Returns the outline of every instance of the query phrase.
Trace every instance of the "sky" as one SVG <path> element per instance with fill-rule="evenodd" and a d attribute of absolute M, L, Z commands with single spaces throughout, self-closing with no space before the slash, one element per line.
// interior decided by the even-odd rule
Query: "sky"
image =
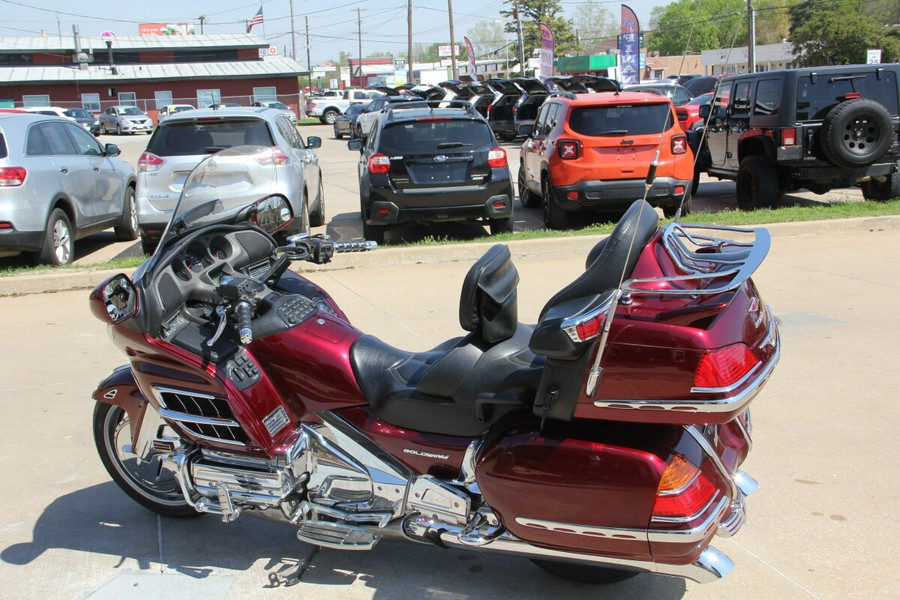
<path fill-rule="evenodd" d="M 281 53 L 292 55 L 296 46 L 296 59 L 305 66 L 307 61 L 306 23 L 308 17 L 310 56 L 313 65 L 338 58 L 341 49 L 356 57 L 361 37 L 363 56 L 374 52 L 407 53 L 407 0 L 262 0 L 160 0 L 138 2 L 133 0 L 78 0 L 0 0 L 0 36 L 72 35 L 73 25 L 77 25 L 82 36 L 98 36 L 108 31 L 120 36 L 137 36 L 140 23 L 191 23 L 200 34 L 200 15 L 204 16 L 203 33 L 245 33 L 247 23 L 262 5 L 264 23 L 254 27 L 252 33 L 266 40 Z M 413 43 L 426 45 L 449 40 L 448 1 L 452 3 L 455 36 L 459 42 L 478 21 L 492 20 L 502 24 L 499 12 L 507 7 L 502 0 L 413 0 Z M 664 0 L 628 0 L 627 4 L 635 11 L 643 27 L 647 24 L 652 6 L 668 3 Z M 571 19 L 582 0 L 560 0 L 565 16 Z M 618 17 L 621 3 L 594 0 Z M 292 45 L 291 5 L 293 5 L 294 36 Z"/>

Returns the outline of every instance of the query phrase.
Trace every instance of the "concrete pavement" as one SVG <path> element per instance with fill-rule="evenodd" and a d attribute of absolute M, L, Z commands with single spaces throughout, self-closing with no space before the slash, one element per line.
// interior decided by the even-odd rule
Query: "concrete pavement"
<path fill-rule="evenodd" d="M 5 476 L 4 510 L 0 518 L 0 591 L 9 598 L 209 598 L 472 599 L 613 597 L 629 599 L 786 598 L 895 598 L 900 530 L 897 518 L 899 445 L 895 431 L 900 414 L 895 392 L 900 333 L 900 218 L 820 222 L 809 228 L 773 227 L 773 249 L 754 280 L 782 323 L 783 357 L 766 389 L 753 403 L 755 448 L 744 468 L 761 482 L 760 489 L 748 500 L 749 522 L 736 537 L 715 542 L 737 564 L 733 573 L 718 583 L 701 585 L 649 574 L 601 588 L 556 579 L 523 560 L 472 552 L 383 543 L 367 554 L 320 550 L 300 584 L 274 587 L 268 576 L 287 572 L 312 551 L 295 540 L 290 530 L 244 516 L 228 526 L 211 517 L 188 520 L 161 519 L 138 506 L 117 489 L 99 463 L 91 438 L 91 390 L 122 358 L 110 344 L 103 325 L 88 314 L 85 290 L 0 297 L 0 354 L 0 465 Z M 459 287 L 467 268 L 486 245 L 471 244 L 458 247 L 391 249 L 364 255 L 339 256 L 331 268 L 307 268 L 303 272 L 329 290 L 357 326 L 398 346 L 418 351 L 460 333 L 456 318 Z M 582 271 L 584 255 L 596 237 L 511 243 L 520 276 L 520 320 L 533 322 L 546 299 Z M 65 287 L 45 285 L 36 292 Z"/>

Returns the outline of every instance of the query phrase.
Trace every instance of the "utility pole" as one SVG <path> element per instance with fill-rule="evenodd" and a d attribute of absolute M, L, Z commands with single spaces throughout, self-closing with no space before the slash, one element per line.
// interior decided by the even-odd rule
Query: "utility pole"
<path fill-rule="evenodd" d="M 309 36 L 309 21 L 308 16 L 305 16 L 306 30 L 306 51 L 307 55 L 308 77 L 308 87 L 310 88 L 310 92 L 312 91 L 311 78 L 311 48 Z"/>
<path fill-rule="evenodd" d="M 361 9 L 357 8 L 356 10 L 358 14 L 358 66 L 360 75 L 360 79 L 359 86 L 364 87 L 362 84 L 362 77 L 363 73 L 362 64 L 362 48 L 361 25 Z M 351 87 L 353 86 L 353 74 L 351 69 L 350 77 Z"/>
<path fill-rule="evenodd" d="M 292 57 L 295 61 L 297 57 L 296 52 L 295 29 L 294 13 L 293 6 L 293 0 L 290 0 L 289 5 L 290 15 L 291 31 L 292 53 Z"/>
<path fill-rule="evenodd" d="M 412 83 L 414 78 L 413 57 L 413 40 L 412 17 L 412 0 L 407 0 L 408 37 L 407 62 L 408 69 L 407 82 Z"/>
<path fill-rule="evenodd" d="M 749 39 L 748 42 L 748 73 L 755 73 L 755 17 L 752 4 L 752 0 L 747 0 L 748 24 Z"/>
<path fill-rule="evenodd" d="M 458 71 L 456 54 L 455 50 L 456 46 L 455 43 L 454 24 L 452 4 L 452 0 L 448 0 L 449 25 L 450 39 L 451 63 L 451 67 L 452 79 L 454 80 L 458 79 Z M 472 74 L 473 81 L 475 79 L 474 74 Z"/>
<path fill-rule="evenodd" d="M 197 18 L 200 22 L 201 35 L 205 34 L 204 33 L 204 23 L 206 19 L 205 15 L 201 15 Z"/>
<path fill-rule="evenodd" d="M 514 15 L 516 19 L 517 33 L 520 68 L 520 74 L 523 78 L 526 74 L 525 69 L 526 67 L 525 60 L 522 27 L 520 12 L 517 0 L 514 0 Z"/>

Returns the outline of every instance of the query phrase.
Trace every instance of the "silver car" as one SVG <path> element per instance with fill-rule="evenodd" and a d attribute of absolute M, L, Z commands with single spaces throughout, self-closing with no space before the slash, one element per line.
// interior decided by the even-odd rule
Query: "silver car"
<path fill-rule="evenodd" d="M 94 136 L 70 119 L 38 114 L 0 113 L 0 258 L 32 251 L 39 262 L 55 265 L 69 264 L 74 256 L 74 240 L 114 226 L 117 238 L 125 242 L 137 238 L 137 222 L 134 207 L 135 174 L 131 166 L 118 158 L 119 150 L 115 144 L 101 145 Z"/>
<path fill-rule="evenodd" d="M 106 109 L 100 116 L 100 127 L 101 133 L 109 133 L 114 132 L 120 135 L 126 133 L 137 133 L 141 132 L 150 133 L 153 128 L 153 123 L 149 116 L 135 106 L 114 106 Z"/>
<path fill-rule="evenodd" d="M 155 249 L 190 172 L 206 157 L 223 149 L 244 145 L 256 145 L 276 148 L 276 168 L 282 170 L 277 179 L 286 187 L 281 191 L 291 203 L 295 217 L 287 233 L 308 232 L 311 226 L 325 225 L 325 203 L 319 161 L 314 149 L 321 146 L 321 138 L 310 135 L 305 141 L 287 114 L 276 108 L 238 107 L 225 110 L 201 109 L 182 112 L 166 117 L 155 130 L 138 162 L 136 202 L 141 241 L 145 253 L 150 253 Z"/>

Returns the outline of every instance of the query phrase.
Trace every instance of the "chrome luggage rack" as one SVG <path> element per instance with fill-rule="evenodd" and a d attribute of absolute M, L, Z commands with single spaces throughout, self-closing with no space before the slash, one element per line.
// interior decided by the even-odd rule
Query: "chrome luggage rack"
<path fill-rule="evenodd" d="M 620 302 L 627 304 L 631 294 L 690 295 L 711 295 L 733 290 L 741 286 L 756 270 L 764 260 L 770 248 L 770 233 L 764 228 L 743 228 L 720 226 L 690 225 L 671 223 L 664 228 L 661 235 L 661 241 L 676 267 L 685 274 L 658 278 L 632 279 L 624 281 L 619 291 L 623 296 Z M 745 241 L 714 236 L 714 232 L 753 237 Z M 666 284 L 671 287 L 660 286 Z"/>

